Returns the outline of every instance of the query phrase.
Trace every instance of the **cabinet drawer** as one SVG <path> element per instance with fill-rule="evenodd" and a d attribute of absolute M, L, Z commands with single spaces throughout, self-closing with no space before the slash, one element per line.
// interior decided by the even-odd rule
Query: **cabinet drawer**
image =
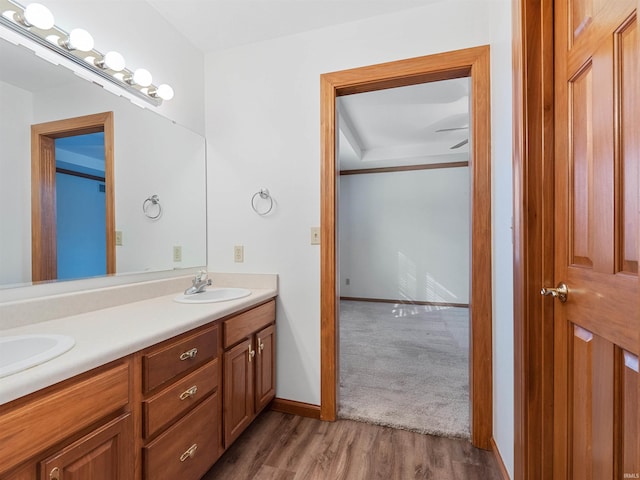
<path fill-rule="evenodd" d="M 218 329 L 217 325 L 193 335 L 170 343 L 162 347 L 153 350 L 143 356 L 143 382 L 145 393 L 168 381 L 193 367 L 218 356 Z"/>
<path fill-rule="evenodd" d="M 72 433 L 77 432 L 109 414 L 127 405 L 129 398 L 129 362 L 118 364 L 106 370 L 98 371 L 87 377 L 60 388 L 54 388 L 42 395 L 37 394 L 30 400 L 0 416 L 0 472 L 14 466 L 61 441 Z"/>
<path fill-rule="evenodd" d="M 272 300 L 267 303 L 229 319 L 224 322 L 224 348 L 227 348 L 242 340 L 250 335 L 275 321 L 275 301 Z"/>
<path fill-rule="evenodd" d="M 185 417 L 175 424 L 144 448 L 144 465 L 145 479 L 150 480 L 176 479 L 185 480 L 199 480 L 219 457 L 220 438 L 219 411 L 219 394 L 215 392 Z"/>
<path fill-rule="evenodd" d="M 152 397 L 143 402 L 144 434 L 145 438 L 151 437 L 163 427 L 181 415 L 216 389 L 219 384 L 219 360 L 215 359 Z"/>

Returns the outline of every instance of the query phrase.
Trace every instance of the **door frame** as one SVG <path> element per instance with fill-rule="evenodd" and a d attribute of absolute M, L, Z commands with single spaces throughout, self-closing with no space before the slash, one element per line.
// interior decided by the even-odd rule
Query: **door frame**
<path fill-rule="evenodd" d="M 320 419 L 332 421 L 336 419 L 339 385 L 339 363 L 337 259 L 337 180 L 336 143 L 335 138 L 336 118 L 335 105 L 337 96 L 366 92 L 439 80 L 470 77 L 472 94 L 471 99 L 472 127 L 470 131 L 471 156 L 470 161 L 470 207 L 471 239 L 470 358 L 471 440 L 474 445 L 486 449 L 491 449 L 493 416 L 492 379 L 492 321 L 491 216 L 490 85 L 490 59 L 488 45 L 335 72 L 321 75 L 321 333 L 321 398 Z"/>
<path fill-rule="evenodd" d="M 545 302 L 539 292 L 542 286 L 554 284 L 554 84 L 553 69 L 555 56 L 554 52 L 553 25 L 554 0 L 512 0 L 513 96 L 513 139 L 514 321 L 514 478 L 543 480 L 553 477 L 553 316 L 554 302 Z"/>
<path fill-rule="evenodd" d="M 114 130 L 113 111 L 31 125 L 31 200 L 32 222 L 32 283 L 57 279 L 56 202 L 55 176 L 56 172 L 54 139 L 99 132 L 104 132 L 105 183 L 106 207 L 106 274 L 110 275 L 116 273 L 115 240 L 114 160 Z"/>

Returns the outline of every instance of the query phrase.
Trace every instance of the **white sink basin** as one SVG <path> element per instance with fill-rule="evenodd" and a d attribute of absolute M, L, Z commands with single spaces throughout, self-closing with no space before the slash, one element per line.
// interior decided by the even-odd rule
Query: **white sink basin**
<path fill-rule="evenodd" d="M 0 378 L 25 370 L 30 367 L 44 363 L 64 353 L 73 347 L 76 344 L 74 338 L 66 335 L 50 334 L 30 334 L 23 335 L 0 337 Z"/>
<path fill-rule="evenodd" d="M 251 291 L 244 288 L 220 287 L 210 288 L 200 293 L 188 295 L 182 294 L 174 298 L 174 301 L 181 303 L 211 303 L 232 300 L 242 298 L 250 295 Z"/>

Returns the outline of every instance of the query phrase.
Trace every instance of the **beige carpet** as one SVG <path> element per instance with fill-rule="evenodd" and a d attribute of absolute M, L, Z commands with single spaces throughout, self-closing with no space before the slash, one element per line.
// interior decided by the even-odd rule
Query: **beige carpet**
<path fill-rule="evenodd" d="M 340 308 L 340 384 L 339 417 L 441 436 L 469 438 L 468 309 L 368 302 L 342 301 Z"/>

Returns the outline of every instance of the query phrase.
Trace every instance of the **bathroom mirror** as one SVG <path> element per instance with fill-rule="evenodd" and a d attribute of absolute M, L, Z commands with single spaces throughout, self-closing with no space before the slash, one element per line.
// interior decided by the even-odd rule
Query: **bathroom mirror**
<path fill-rule="evenodd" d="M 113 111 L 113 141 L 115 217 L 115 241 L 116 275 L 186 269 L 206 265 L 206 189 L 205 142 L 204 138 L 156 113 L 136 105 L 78 76 L 68 69 L 38 57 L 30 50 L 0 38 L 0 168 L 0 288 L 30 285 L 32 268 L 31 183 L 31 125 Z M 148 205 L 150 197 L 158 202 Z M 81 150 L 76 156 L 84 157 Z"/>

